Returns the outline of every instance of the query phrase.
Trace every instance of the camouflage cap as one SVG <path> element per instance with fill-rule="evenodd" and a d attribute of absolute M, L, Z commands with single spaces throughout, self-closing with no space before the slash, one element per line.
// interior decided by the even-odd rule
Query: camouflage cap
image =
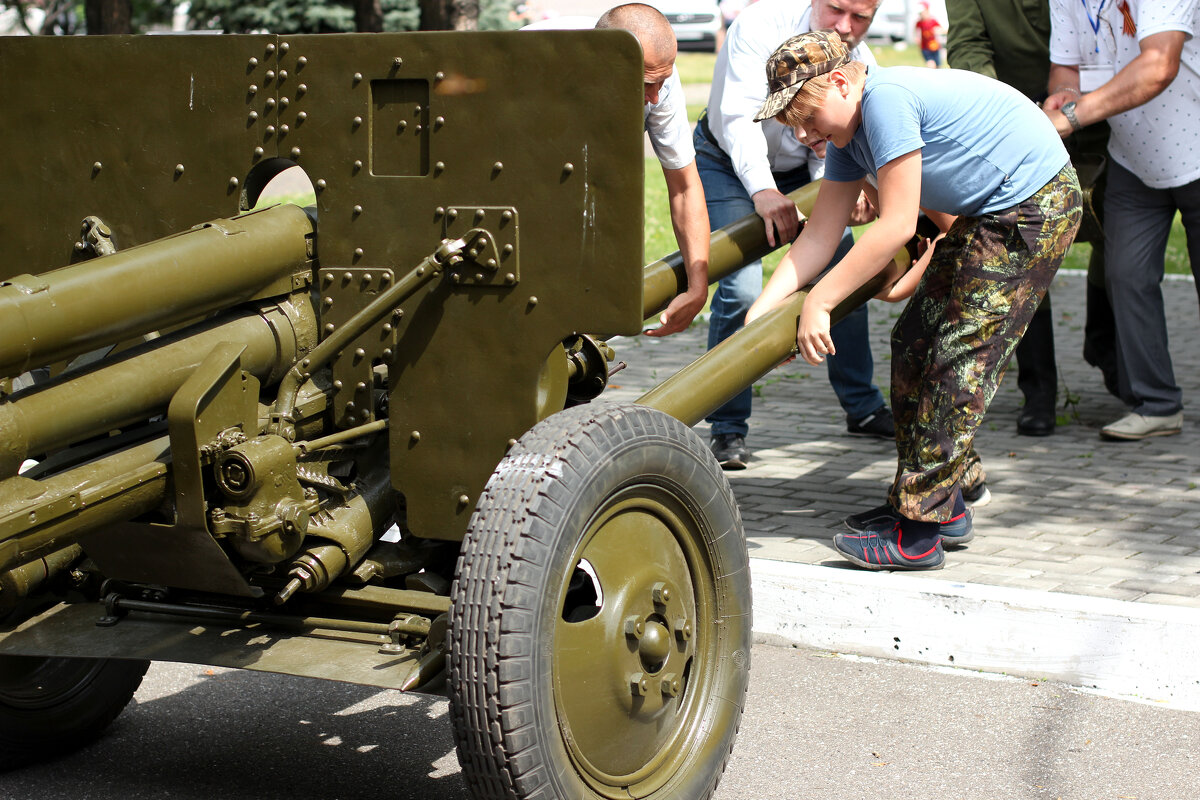
<path fill-rule="evenodd" d="M 793 36 L 780 45 L 767 61 L 766 72 L 768 87 L 768 96 L 753 120 L 757 122 L 775 117 L 780 111 L 784 110 L 806 81 L 844 65 L 851 60 L 848 48 L 835 31 L 829 30 L 820 30 Z"/>

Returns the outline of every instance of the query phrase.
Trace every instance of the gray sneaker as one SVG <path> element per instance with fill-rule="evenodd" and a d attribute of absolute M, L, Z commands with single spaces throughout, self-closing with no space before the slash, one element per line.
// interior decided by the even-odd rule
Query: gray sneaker
<path fill-rule="evenodd" d="M 1138 440 L 1154 436 L 1162 436 L 1179 434 L 1182 428 L 1183 412 L 1179 411 L 1174 414 L 1165 416 L 1147 416 L 1131 413 L 1101 429 L 1099 437 L 1110 440 Z"/>

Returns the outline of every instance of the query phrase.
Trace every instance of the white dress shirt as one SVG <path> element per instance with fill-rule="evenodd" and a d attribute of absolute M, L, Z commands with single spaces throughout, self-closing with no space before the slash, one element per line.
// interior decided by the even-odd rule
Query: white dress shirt
<path fill-rule="evenodd" d="M 1108 121 L 1112 131 L 1108 147 L 1110 156 L 1151 188 L 1162 189 L 1181 186 L 1200 179 L 1200 148 L 1196 147 L 1196 132 L 1200 123 L 1200 42 L 1193 38 L 1200 27 L 1200 2 L 1196 0 L 1128 0 L 1128 7 L 1137 29 L 1129 34 L 1117 0 L 1105 0 L 1102 10 L 1100 0 L 1051 0 L 1051 62 L 1067 66 L 1082 66 L 1094 63 L 1111 63 L 1118 72 L 1140 55 L 1140 41 L 1150 35 L 1167 31 L 1183 31 L 1186 35 L 1179 72 L 1167 89 L 1147 103 L 1113 116 Z M 1092 28 L 1093 20 L 1099 23 L 1098 31 Z"/>
<path fill-rule="evenodd" d="M 731 160 L 735 170 L 750 197 L 760 191 L 777 188 L 772 172 L 785 172 L 807 164 L 814 179 L 823 174 L 824 162 L 796 139 L 793 130 L 772 119 L 758 124 L 752 120 L 767 96 L 766 63 L 771 54 L 789 37 L 810 31 L 811 4 L 802 0 L 759 0 L 740 13 L 729 30 L 715 66 L 707 113 L 708 125 L 714 137 Z M 864 42 L 851 52 L 854 59 L 872 66 L 877 62 Z"/>

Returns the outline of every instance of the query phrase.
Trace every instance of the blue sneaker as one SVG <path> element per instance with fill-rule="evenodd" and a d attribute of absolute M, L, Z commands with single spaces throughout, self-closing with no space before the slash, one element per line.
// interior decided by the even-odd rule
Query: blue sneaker
<path fill-rule="evenodd" d="M 939 531 L 944 545 L 962 545 L 971 541 L 974 537 L 973 522 L 973 508 L 967 507 L 963 512 L 945 523 L 940 524 Z"/>
<path fill-rule="evenodd" d="M 845 526 L 854 533 L 863 533 L 871 526 L 885 523 L 890 525 L 900 520 L 900 515 L 888 502 L 877 507 L 845 517 L 843 521 Z"/>
<path fill-rule="evenodd" d="M 891 525 L 879 524 L 860 534 L 836 534 L 833 540 L 834 546 L 846 559 L 859 566 L 872 571 L 887 570 L 929 570 L 943 568 L 945 558 L 941 538 L 935 539 L 933 547 L 922 553 L 906 553 L 903 549 L 903 533 L 898 522 Z"/>
<path fill-rule="evenodd" d="M 884 525 L 890 527 L 900 520 L 900 515 L 890 504 L 886 503 L 878 507 L 860 513 L 847 516 L 843 521 L 845 526 L 854 533 L 865 533 L 870 527 Z M 942 524 L 939 531 L 946 545 L 963 545 L 973 540 L 973 509 L 969 507 L 963 513 Z"/>

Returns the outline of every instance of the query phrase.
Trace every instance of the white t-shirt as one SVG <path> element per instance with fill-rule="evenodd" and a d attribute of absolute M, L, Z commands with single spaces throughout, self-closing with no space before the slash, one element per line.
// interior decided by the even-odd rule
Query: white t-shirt
<path fill-rule="evenodd" d="M 1200 130 L 1200 43 L 1193 37 L 1200 28 L 1200 0 L 1126 0 L 1076 0 L 1051 0 L 1051 62 L 1067 66 L 1081 66 L 1081 83 L 1083 78 L 1083 66 L 1110 63 L 1118 73 L 1139 55 L 1141 39 L 1167 31 L 1182 31 L 1187 34 L 1177 77 L 1157 98 L 1108 119 L 1112 132 L 1108 146 L 1110 156 L 1151 188 L 1162 189 L 1180 186 L 1200 179 L 1200 149 L 1196 145 L 1196 132 Z M 1135 30 L 1127 33 L 1129 26 L 1121 7 L 1127 7 Z"/>
<path fill-rule="evenodd" d="M 665 169 L 681 169 L 694 161 L 695 153 L 692 137 L 692 128 L 687 118 L 685 93 L 677 69 L 673 68 L 672 72 L 661 88 L 658 102 L 654 104 L 646 103 L 644 107 L 644 126 L 656 155 Z M 564 16 L 548 18 L 525 26 L 520 30 L 572 30 L 593 29 L 599 18 L 584 16 Z"/>
<path fill-rule="evenodd" d="M 807 164 L 814 179 L 823 172 L 823 161 L 796 139 L 793 130 L 772 119 L 756 124 L 754 117 L 767 96 L 766 62 L 773 52 L 789 37 L 810 31 L 811 5 L 801 0 L 761 0 L 744 8 L 730 28 L 716 62 L 707 113 L 709 128 L 727 155 L 750 197 L 759 191 L 777 188 L 772 172 L 785 172 Z M 853 58 L 869 65 L 876 63 L 868 47 L 861 43 L 852 52 Z"/>

